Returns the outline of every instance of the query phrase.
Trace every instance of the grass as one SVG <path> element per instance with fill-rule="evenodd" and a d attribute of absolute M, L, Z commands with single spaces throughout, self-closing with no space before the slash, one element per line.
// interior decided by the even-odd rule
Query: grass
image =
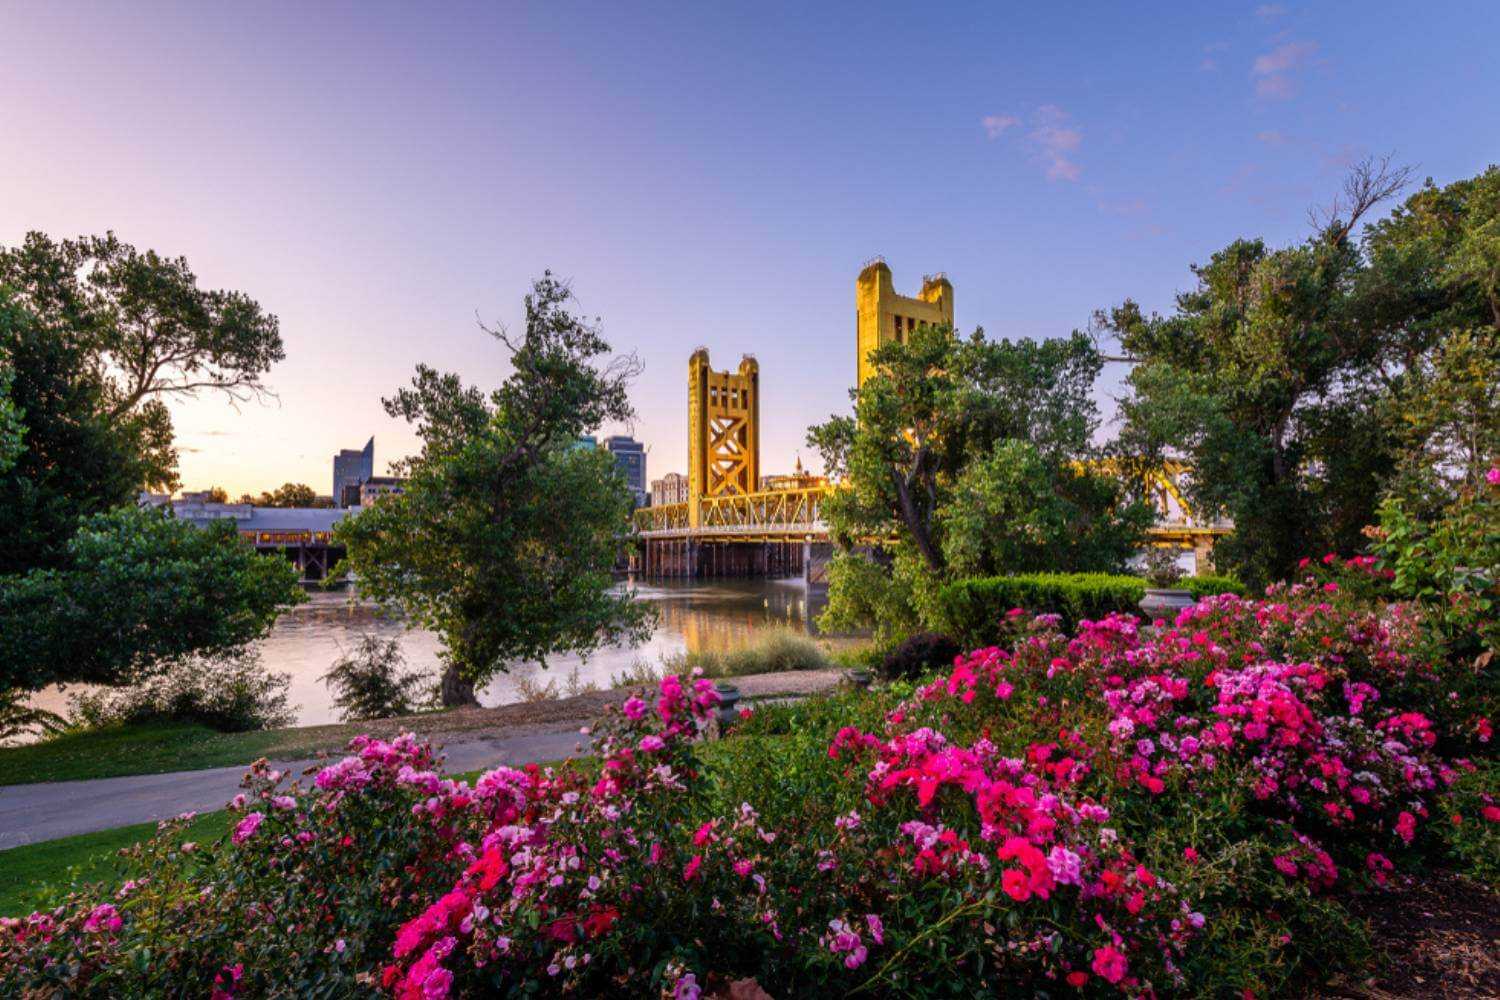
<path fill-rule="evenodd" d="M 75 884 L 100 882 L 115 883 L 124 881 L 123 860 L 117 857 L 119 851 L 156 834 L 156 823 L 144 823 L 37 843 L 0 851 L 0 916 L 18 916 L 51 904 Z M 229 814 L 223 810 L 199 815 L 188 827 L 183 840 L 211 841 L 223 836 L 229 828 Z"/>
<path fill-rule="evenodd" d="M 833 658 L 819 643 L 800 632 L 791 628 L 777 627 L 757 631 L 753 642 L 747 646 L 725 652 L 715 651 L 699 651 L 680 654 L 665 661 L 662 667 L 669 672 L 683 674 L 700 667 L 706 677 L 725 677 L 788 671 L 833 669 L 836 665 Z"/>
<path fill-rule="evenodd" d="M 7 785 L 148 774 L 246 764 L 262 756 L 291 760 L 314 756 L 319 751 L 340 749 L 351 737 L 369 728 L 369 724 L 335 725 L 233 733 L 224 733 L 196 723 L 148 723 L 71 733 L 36 743 L 0 749 L 0 785 Z"/>
<path fill-rule="evenodd" d="M 119 851 L 154 836 L 157 827 L 154 821 L 0 850 L 0 916 L 20 916 L 54 904 L 73 886 L 94 883 L 119 884 L 133 874 L 124 868 L 125 862 L 117 856 Z M 212 842 L 226 835 L 230 826 L 230 814 L 224 809 L 198 815 L 181 835 L 181 839 Z M 474 781 L 484 772 L 477 770 L 453 775 L 454 779 Z M 571 762 L 575 766 L 590 766 L 592 758 Z M 564 761 L 550 761 L 540 766 L 561 766 Z"/>

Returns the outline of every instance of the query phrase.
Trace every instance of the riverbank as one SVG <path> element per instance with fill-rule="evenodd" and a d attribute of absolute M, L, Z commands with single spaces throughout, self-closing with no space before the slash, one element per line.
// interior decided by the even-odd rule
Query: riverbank
<path fill-rule="evenodd" d="M 173 723 L 130 726 L 67 735 L 40 743 L 0 749 L 0 787 L 243 766 L 259 758 L 291 762 L 341 750 L 357 734 L 368 733 L 387 738 L 409 731 L 449 746 L 480 738 L 529 736 L 575 729 L 599 716 L 609 704 L 621 704 L 631 693 L 627 687 L 541 701 L 434 712 L 394 718 L 240 733 L 221 733 L 200 725 Z M 732 678 L 746 700 L 807 695 L 835 687 L 843 675 L 836 669 L 749 674 Z"/>

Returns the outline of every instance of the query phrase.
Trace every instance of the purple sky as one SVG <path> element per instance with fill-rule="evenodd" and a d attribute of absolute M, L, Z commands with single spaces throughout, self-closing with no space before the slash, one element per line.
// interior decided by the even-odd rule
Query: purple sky
<path fill-rule="evenodd" d="M 854 279 L 865 258 L 883 253 L 909 295 L 925 272 L 947 270 L 955 286 L 959 325 L 1005 336 L 1061 336 L 1127 295 L 1160 310 L 1191 280 L 1188 266 L 1237 236 L 1300 239 L 1308 206 L 1328 200 L 1351 158 L 1388 151 L 1442 183 L 1473 174 L 1500 157 L 1500 6 L 1488 4 L 1299 4 L 1049 5 L 634 5 L 170 5 L 0 4 L 0 244 L 13 245 L 31 228 L 59 237 L 112 230 L 139 247 L 187 256 L 205 285 L 243 289 L 280 317 L 289 358 L 268 376 L 280 400 L 235 408 L 212 396 L 175 407 L 185 487 L 256 491 L 293 480 L 327 491 L 332 453 L 377 436 L 377 467 L 413 449 L 413 437 L 378 404 L 423 361 L 489 388 L 506 374 L 502 357 L 474 321 L 517 323 L 528 282 L 546 268 L 566 277 L 617 349 L 637 351 L 647 367 L 634 392 L 651 477 L 685 469 L 686 357 L 703 344 L 721 368 L 752 351 L 762 364 L 764 471 L 789 469 L 808 425 L 844 408 L 854 369 Z"/>

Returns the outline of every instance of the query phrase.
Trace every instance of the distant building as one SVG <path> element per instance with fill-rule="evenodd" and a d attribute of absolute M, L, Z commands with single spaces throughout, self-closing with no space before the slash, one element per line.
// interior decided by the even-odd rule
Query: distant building
<path fill-rule="evenodd" d="M 358 490 L 361 484 L 373 478 L 374 458 L 373 436 L 362 450 L 343 449 L 333 457 L 333 496 L 341 508 L 358 505 Z M 349 502 L 350 494 L 346 491 L 349 486 L 354 486 L 354 503 Z"/>
<path fill-rule="evenodd" d="M 792 474 L 769 475 L 760 477 L 758 488 L 762 491 L 784 491 L 813 488 L 827 485 L 826 477 L 810 474 L 805 471 L 799 456 L 796 461 L 795 470 Z"/>
<path fill-rule="evenodd" d="M 686 503 L 688 498 L 688 479 L 686 475 L 673 472 L 651 482 L 650 494 L 652 506 L 661 506 L 667 504 Z"/>
<path fill-rule="evenodd" d="M 362 507 L 370 506 L 383 496 L 403 493 L 406 480 L 398 477 L 378 476 L 371 478 L 360 485 L 358 492 L 358 505 Z"/>
<path fill-rule="evenodd" d="M 646 456 L 644 446 L 632 437 L 619 435 L 606 438 L 601 445 L 613 455 L 617 466 L 635 496 L 638 505 L 645 504 L 649 496 L 646 475 Z"/>
<path fill-rule="evenodd" d="M 587 449 L 596 449 L 598 446 L 597 438 L 593 435 L 581 435 L 572 447 L 576 450 Z"/>

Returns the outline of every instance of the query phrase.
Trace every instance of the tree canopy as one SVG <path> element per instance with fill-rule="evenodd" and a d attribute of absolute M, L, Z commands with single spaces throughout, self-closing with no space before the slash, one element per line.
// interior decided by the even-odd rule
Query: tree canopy
<path fill-rule="evenodd" d="M 164 399 L 210 389 L 242 399 L 266 391 L 260 377 L 285 356 L 277 319 L 243 292 L 202 289 L 184 257 L 170 258 L 125 244 L 112 234 L 58 241 L 32 231 L 18 247 L 0 247 L 0 284 L 32 315 L 42 334 L 76 357 L 80 376 L 97 384 L 99 415 L 108 422 L 137 424 L 136 437 L 150 446 L 143 454 L 150 461 L 140 486 L 175 487 L 176 455 L 171 446 L 171 423 Z"/>
<path fill-rule="evenodd" d="M 822 454 L 826 469 L 846 486 L 826 499 L 823 512 L 837 543 L 846 551 L 871 540 L 882 543 L 895 559 L 894 581 L 911 588 L 913 601 L 952 575 L 1046 570 L 1118 570 L 1138 545 L 1151 514 L 1143 505 L 1132 503 L 1120 483 L 1093 470 L 1086 461 L 1097 454 L 1092 439 L 1099 418 L 1090 393 L 1103 361 L 1085 335 L 1046 341 L 993 341 L 979 331 L 963 338 L 944 326 L 917 329 L 906 342 L 885 344 L 872 355 L 877 371 L 855 394 L 856 415 L 834 418 L 809 430 L 808 443 Z M 874 617 L 877 604 L 888 619 L 897 600 L 867 593 L 881 576 L 844 558 L 831 577 L 830 607 L 836 624 L 855 625 Z"/>
<path fill-rule="evenodd" d="M 273 491 L 261 493 L 258 497 L 245 494 L 240 498 L 240 502 L 253 504 L 257 506 L 279 508 L 333 506 L 332 500 L 326 498 L 321 501 L 312 487 L 299 483 L 287 483 Z"/>
<path fill-rule="evenodd" d="M 449 705 L 473 699 L 473 688 L 515 660 L 538 660 L 560 652 L 585 653 L 644 630 L 646 611 L 613 589 L 612 566 L 627 535 L 631 496 L 608 453 L 575 447 L 579 437 L 606 421 L 631 418 L 626 385 L 639 368 L 633 356 L 600 363 L 610 350 L 597 326 L 568 312 L 569 289 L 547 273 L 525 299 L 525 329 L 518 338 L 501 329 L 490 331 L 508 353 L 513 372 L 488 396 L 454 376 L 420 365 L 411 385 L 384 402 L 388 412 L 413 423 L 422 442 L 422 452 L 397 466 L 407 478 L 406 491 L 341 522 L 336 530 L 364 594 L 396 607 L 443 638 L 446 662 L 442 700 Z"/>
<path fill-rule="evenodd" d="M 233 651 L 266 634 L 282 610 L 305 599 L 292 566 L 284 560 L 263 557 L 237 536 L 232 522 L 218 521 L 200 528 L 175 519 L 170 513 L 128 506 L 87 518 L 66 544 L 66 559 L 57 567 L 0 577 L 0 688 L 37 689 L 53 683 L 85 683 L 120 686 L 151 678 L 190 653 L 212 656 Z"/>
<path fill-rule="evenodd" d="M 1405 185 L 1407 173 L 1373 160 L 1354 169 L 1340 197 L 1302 243 L 1274 250 L 1259 239 L 1238 239 L 1193 269 L 1197 285 L 1179 296 L 1172 314 L 1147 316 L 1130 300 L 1100 318 L 1134 361 L 1119 448 L 1137 461 L 1156 462 L 1170 454 L 1188 458 L 1195 469 L 1188 491 L 1203 513 L 1231 517 L 1237 529 L 1216 548 L 1216 561 L 1254 584 L 1282 577 L 1305 555 L 1359 549 L 1382 496 L 1398 484 L 1391 470 L 1404 469 L 1416 493 L 1461 480 L 1473 483 L 1496 448 L 1496 268 L 1500 173 L 1494 170 L 1440 190 L 1430 183 L 1389 216 L 1355 233 L 1370 211 Z"/>

